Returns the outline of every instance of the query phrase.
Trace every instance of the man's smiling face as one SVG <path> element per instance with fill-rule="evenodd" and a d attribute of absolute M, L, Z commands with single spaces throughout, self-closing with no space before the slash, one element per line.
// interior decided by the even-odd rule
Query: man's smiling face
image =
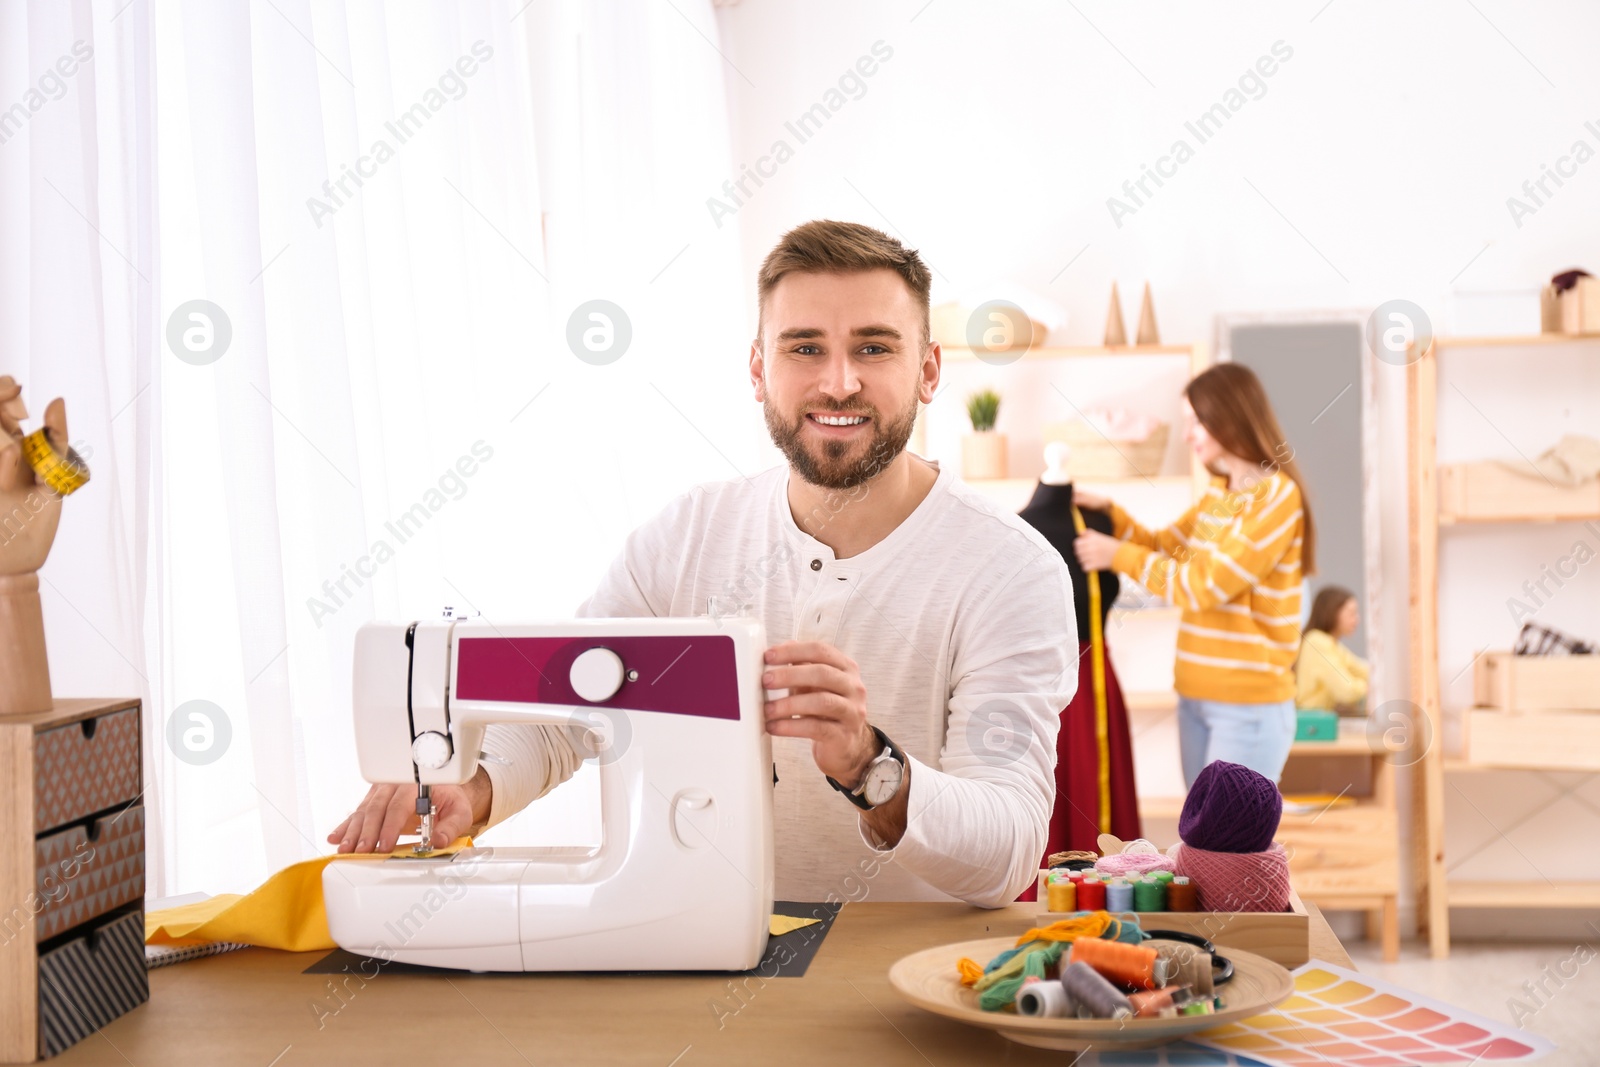
<path fill-rule="evenodd" d="M 759 335 L 751 351 L 751 376 L 772 439 L 803 479 L 821 488 L 843 490 L 864 483 L 887 467 L 905 448 L 913 429 L 918 402 L 930 402 L 938 379 L 938 362 L 924 362 L 931 349 L 924 340 L 925 314 L 907 285 L 893 270 L 880 269 L 842 274 L 791 273 L 782 277 L 766 298 Z"/>

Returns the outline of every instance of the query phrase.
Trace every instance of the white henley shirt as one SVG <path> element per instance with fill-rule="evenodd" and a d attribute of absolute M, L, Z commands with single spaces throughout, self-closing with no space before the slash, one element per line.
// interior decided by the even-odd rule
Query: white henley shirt
<path fill-rule="evenodd" d="M 780 465 L 753 477 L 696 486 L 633 532 L 579 617 L 704 616 L 714 595 L 720 614 L 747 614 L 763 620 L 769 645 L 792 639 L 830 642 L 859 665 L 869 716 L 912 760 L 906 832 L 894 849 L 884 849 L 847 798 L 832 789 L 814 763 L 808 738 L 772 738 L 778 781 L 774 795 L 777 896 L 794 901 L 960 900 L 988 908 L 1007 905 L 1033 880 L 1044 849 L 1052 806 L 1059 716 L 1076 691 L 1078 647 L 1070 577 L 1062 557 L 1031 525 L 997 507 L 941 468 L 925 500 L 881 542 L 844 560 L 797 525 L 787 499 L 788 467 Z M 582 740 L 551 726 L 490 726 L 483 747 L 510 762 L 483 764 L 494 788 L 489 826 L 503 820 L 572 775 L 584 757 Z M 867 489 L 840 492 L 810 517 L 825 524 Z"/>

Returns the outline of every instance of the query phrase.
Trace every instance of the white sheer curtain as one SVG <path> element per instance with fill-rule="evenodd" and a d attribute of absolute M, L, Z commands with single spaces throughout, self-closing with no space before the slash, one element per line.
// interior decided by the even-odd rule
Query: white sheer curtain
<path fill-rule="evenodd" d="M 361 794 L 349 724 L 350 649 L 355 629 L 369 618 L 433 616 L 447 603 L 497 618 L 569 616 L 635 524 L 694 482 L 751 473 L 773 459 L 742 372 L 750 322 L 733 225 L 714 226 L 703 204 L 731 173 L 722 61 L 709 4 L 410 4 L 117 2 L 7 9 L 0 74 L 9 100 L 81 35 L 95 54 L 63 97 L 0 149 L 4 370 L 24 381 L 32 404 L 65 394 L 75 436 L 93 446 L 94 482 L 69 502 L 62 535 L 43 573 L 53 676 L 59 695 L 138 692 L 147 699 L 147 800 L 153 811 L 151 893 L 241 890 L 284 864 L 327 849 L 322 837 Z M 612 363 L 577 358 L 566 341 L 573 309 L 597 298 L 621 307 L 631 327 L 630 347 Z M 582 835 L 583 783 L 551 796 L 544 819 L 515 833 Z M 182 707 L 189 743 L 168 744 L 166 723 Z M 189 701 L 215 704 L 209 737 Z"/>

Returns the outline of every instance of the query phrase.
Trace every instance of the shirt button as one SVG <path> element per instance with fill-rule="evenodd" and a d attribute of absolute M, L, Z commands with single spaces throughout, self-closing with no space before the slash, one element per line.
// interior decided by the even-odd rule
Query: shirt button
<path fill-rule="evenodd" d="M 812 571 L 819 571 L 822 567 L 822 561 L 819 559 L 813 559 L 810 564 Z"/>

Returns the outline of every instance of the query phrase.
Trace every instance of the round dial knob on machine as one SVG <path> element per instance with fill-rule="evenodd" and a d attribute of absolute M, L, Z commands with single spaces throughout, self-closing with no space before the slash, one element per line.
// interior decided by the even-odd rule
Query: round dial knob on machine
<path fill-rule="evenodd" d="M 626 673 L 621 659 L 614 651 L 601 647 L 595 647 L 582 652 L 572 663 L 569 677 L 573 690 L 583 699 L 591 703 L 600 703 L 609 699 L 619 691 Z"/>
<path fill-rule="evenodd" d="M 415 736 L 413 743 L 413 760 L 418 767 L 431 770 L 442 768 L 448 763 L 452 755 L 452 747 L 448 736 L 436 731 L 427 731 Z"/>

